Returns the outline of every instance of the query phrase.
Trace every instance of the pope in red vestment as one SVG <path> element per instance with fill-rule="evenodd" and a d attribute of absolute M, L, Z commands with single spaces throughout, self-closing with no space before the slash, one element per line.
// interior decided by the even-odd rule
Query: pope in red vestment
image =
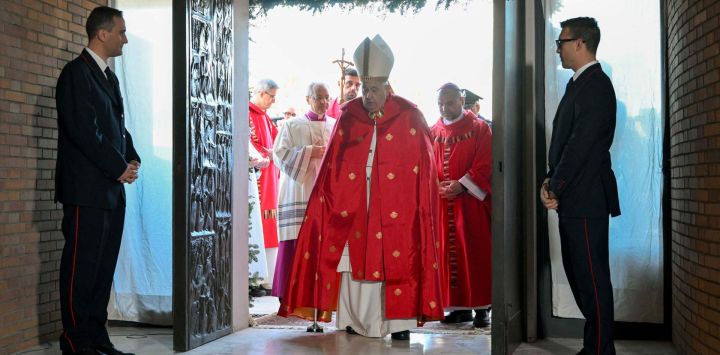
<path fill-rule="evenodd" d="M 260 202 L 263 229 L 264 245 L 265 248 L 278 248 L 278 239 L 276 223 L 276 215 L 278 196 L 278 188 L 279 170 L 272 162 L 269 165 L 261 169 L 261 175 L 258 181 L 259 188 Z M 268 116 L 265 111 L 254 103 L 250 101 L 249 106 L 249 123 L 251 142 L 254 148 L 261 154 L 263 158 L 272 159 L 272 149 L 274 140 L 278 133 L 277 129 Z M 268 270 L 272 274 L 273 270 Z"/>
<path fill-rule="evenodd" d="M 491 302 L 491 131 L 488 125 L 471 112 L 462 110 L 462 98 L 459 88 L 453 84 L 446 84 L 441 89 L 438 102 L 442 116 L 430 131 L 434 141 L 434 155 L 441 192 L 440 207 L 440 235 L 444 244 L 443 265 L 445 308 L 451 310 L 464 310 L 469 318 L 463 319 L 467 321 L 472 320 L 470 309 L 487 309 Z M 482 322 L 476 313 L 476 323 Z"/>
<path fill-rule="evenodd" d="M 387 319 L 416 318 L 420 326 L 424 321 L 443 319 L 438 255 L 441 245 L 436 236 L 437 221 L 434 210 L 437 202 L 437 182 L 428 127 L 422 115 L 415 105 L 401 97 L 390 95 L 385 103 L 382 116 L 372 119 L 359 98 L 346 103 L 336 125 L 308 204 L 305 221 L 300 231 L 288 287 L 278 314 L 313 319 L 313 310 L 318 309 L 318 320 L 329 322 L 338 302 L 339 274 L 336 270 L 345 244 L 349 243 L 350 261 L 353 281 L 384 281 L 385 315 Z M 375 157 L 373 162 L 368 209 L 366 166 L 374 128 L 377 131 Z"/>

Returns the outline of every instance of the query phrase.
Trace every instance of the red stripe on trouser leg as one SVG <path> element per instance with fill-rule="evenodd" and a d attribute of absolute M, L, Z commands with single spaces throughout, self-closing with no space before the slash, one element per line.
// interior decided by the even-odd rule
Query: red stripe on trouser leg
<path fill-rule="evenodd" d="M 597 354 L 600 355 L 601 332 L 600 321 L 600 307 L 598 298 L 597 285 L 596 287 L 595 277 L 592 266 L 592 260 L 590 252 L 589 240 L 587 223 L 587 219 L 584 219 L 584 230 L 586 245 L 586 249 L 593 287 L 595 299 L 597 316 L 597 327 L 598 331 L 597 348 L 598 349 Z"/>
<path fill-rule="evenodd" d="M 68 337 L 66 332 L 64 330 L 63 335 L 67 341 L 70 346 L 73 353 L 77 352 L 73 343 L 72 344 L 72 340 Z"/>
<path fill-rule="evenodd" d="M 79 224 L 79 206 L 76 206 L 75 236 L 74 247 L 72 269 L 70 287 L 69 304 L 70 302 L 70 311 L 73 322 L 73 326 L 77 326 L 76 322 L 73 307 L 73 297 L 74 279 L 76 263 L 77 250 L 78 246 Z"/>

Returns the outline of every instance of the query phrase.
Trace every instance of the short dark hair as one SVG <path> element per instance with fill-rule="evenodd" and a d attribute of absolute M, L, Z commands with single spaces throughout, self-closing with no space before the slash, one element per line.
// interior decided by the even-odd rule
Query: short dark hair
<path fill-rule="evenodd" d="M 106 6 L 99 6 L 92 10 L 86 22 L 86 30 L 89 40 L 95 37 L 100 29 L 104 29 L 108 31 L 112 30 L 114 23 L 114 18 L 118 17 L 122 18 L 122 11 Z"/>
<path fill-rule="evenodd" d="M 357 77 L 359 76 L 357 70 L 353 68 L 349 68 L 349 67 L 344 70 L 344 76 L 353 76 Z"/>
<path fill-rule="evenodd" d="M 590 53 L 596 54 L 597 49 L 601 38 L 600 30 L 595 19 L 591 17 L 577 17 L 560 22 L 561 28 L 569 28 L 570 35 L 574 38 L 578 38 L 582 39 Z"/>

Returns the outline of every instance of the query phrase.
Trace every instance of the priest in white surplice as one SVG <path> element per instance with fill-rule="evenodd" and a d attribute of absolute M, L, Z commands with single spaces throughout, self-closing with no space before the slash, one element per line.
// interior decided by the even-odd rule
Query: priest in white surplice
<path fill-rule="evenodd" d="M 279 246 L 277 262 L 275 270 L 272 296 L 282 297 L 284 293 L 295 250 L 295 244 L 304 216 L 308 199 L 312 190 L 326 146 L 336 120 L 326 115 L 330 99 L 327 87 L 321 83 L 310 83 L 306 99 L 310 107 L 309 111 L 305 115 L 291 118 L 285 121 L 273 145 L 274 162 L 280 171 L 278 211 L 277 215 Z"/>

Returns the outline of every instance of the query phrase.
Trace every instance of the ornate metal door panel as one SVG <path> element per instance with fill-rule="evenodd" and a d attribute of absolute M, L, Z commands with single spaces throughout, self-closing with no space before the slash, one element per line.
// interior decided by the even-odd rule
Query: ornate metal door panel
<path fill-rule="evenodd" d="M 232 140 L 233 124 L 231 114 L 232 98 L 233 38 L 232 31 L 233 11 L 232 0 L 190 0 L 175 1 L 173 6 L 174 56 L 174 164 L 173 208 L 174 268 L 174 341 L 176 350 L 188 350 L 228 334 L 232 332 L 231 281 L 232 270 L 231 239 L 232 212 L 231 203 L 232 179 Z"/>
<path fill-rule="evenodd" d="M 524 53 L 523 38 L 525 4 L 529 0 L 494 0 L 493 117 L 493 145 L 492 149 L 494 166 L 492 178 L 493 198 L 492 247 L 493 251 L 492 268 L 493 273 L 492 316 L 492 354 L 511 354 L 522 340 L 523 332 L 522 323 L 525 316 L 523 293 L 524 277 L 523 270 L 523 230 L 529 228 L 523 224 L 522 210 L 523 186 L 522 175 L 524 171 L 522 149 L 525 143 L 522 139 L 524 107 Z"/>

